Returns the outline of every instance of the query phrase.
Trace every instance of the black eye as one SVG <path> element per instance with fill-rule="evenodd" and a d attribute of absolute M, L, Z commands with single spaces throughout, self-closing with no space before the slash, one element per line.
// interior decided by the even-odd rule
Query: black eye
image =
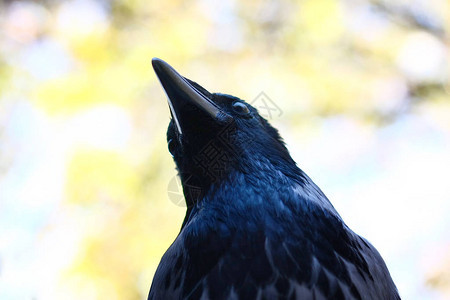
<path fill-rule="evenodd" d="M 168 142 L 168 149 L 172 156 L 174 156 L 175 146 L 175 142 L 171 139 L 169 139 Z"/>
<path fill-rule="evenodd" d="M 237 101 L 233 103 L 232 106 L 235 112 L 245 115 L 245 114 L 249 114 L 250 112 L 249 108 L 243 103 Z"/>

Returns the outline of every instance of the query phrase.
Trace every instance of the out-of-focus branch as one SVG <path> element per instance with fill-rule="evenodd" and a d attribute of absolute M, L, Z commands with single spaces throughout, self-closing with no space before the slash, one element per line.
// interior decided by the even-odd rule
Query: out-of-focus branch
<path fill-rule="evenodd" d="M 443 41 L 448 41 L 449 39 L 448 34 L 445 29 L 443 24 L 441 24 L 436 20 L 434 19 L 424 11 L 421 10 L 417 7 L 409 7 L 392 3 L 392 2 L 388 4 L 387 2 L 378 0 L 372 0 L 371 2 L 374 7 L 381 13 L 385 14 L 389 19 L 398 24 L 402 26 L 416 28 L 427 31 Z"/>

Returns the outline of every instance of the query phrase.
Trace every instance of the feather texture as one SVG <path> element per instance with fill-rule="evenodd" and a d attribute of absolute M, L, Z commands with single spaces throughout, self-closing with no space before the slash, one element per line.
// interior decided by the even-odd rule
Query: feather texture
<path fill-rule="evenodd" d="M 162 258 L 154 277 L 148 299 L 362 299 L 400 299 L 383 259 L 372 245 L 349 229 L 325 195 L 292 159 L 277 130 L 261 117 L 256 109 L 238 98 L 223 94 L 212 94 L 196 83 L 181 76 L 165 62 L 155 59 L 152 64 L 168 96 L 172 116 L 167 135 L 170 148 L 180 175 L 188 208 L 180 233 Z"/>

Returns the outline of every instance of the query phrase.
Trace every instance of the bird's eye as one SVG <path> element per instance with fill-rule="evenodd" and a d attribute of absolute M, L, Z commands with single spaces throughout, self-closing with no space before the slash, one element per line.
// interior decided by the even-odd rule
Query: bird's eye
<path fill-rule="evenodd" d="M 169 139 L 168 142 L 168 149 L 172 156 L 174 156 L 175 148 L 175 142 L 171 139 Z"/>
<path fill-rule="evenodd" d="M 249 108 L 243 103 L 237 101 L 233 103 L 232 106 L 235 112 L 245 115 L 245 114 L 249 114 L 250 112 Z"/>

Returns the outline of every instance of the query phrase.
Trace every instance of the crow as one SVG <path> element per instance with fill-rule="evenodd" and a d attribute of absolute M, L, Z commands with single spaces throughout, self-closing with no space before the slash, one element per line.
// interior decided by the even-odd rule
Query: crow
<path fill-rule="evenodd" d="M 154 57 L 151 64 L 168 98 L 171 117 L 167 134 L 168 148 L 175 162 L 182 183 L 187 209 L 179 234 L 163 256 L 157 269 L 147 299 L 383 299 L 400 299 L 396 287 L 380 254 L 368 241 L 356 234 L 350 229 L 318 186 L 295 164 L 277 130 L 268 123 L 253 106 L 236 97 L 218 93 L 211 93 L 198 84 L 182 76 L 163 60 Z"/>

